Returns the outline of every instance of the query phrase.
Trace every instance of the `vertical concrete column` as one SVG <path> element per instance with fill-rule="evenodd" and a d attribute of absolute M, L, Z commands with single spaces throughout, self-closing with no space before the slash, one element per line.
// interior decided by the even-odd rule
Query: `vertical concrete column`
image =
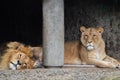
<path fill-rule="evenodd" d="M 63 66 L 64 62 L 64 4 L 63 0 L 43 0 L 43 54 L 44 52 L 43 59 L 43 63 L 45 67 L 59 67 Z"/>

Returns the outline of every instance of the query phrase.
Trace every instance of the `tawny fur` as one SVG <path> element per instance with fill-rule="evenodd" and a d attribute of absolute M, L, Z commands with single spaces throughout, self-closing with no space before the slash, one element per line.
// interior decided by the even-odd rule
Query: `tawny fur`
<path fill-rule="evenodd" d="M 11 42 L 7 44 L 8 48 L 5 52 L 3 56 L 2 57 L 0 64 L 0 69 L 5 70 L 5 69 L 9 69 L 9 63 L 13 61 L 18 60 L 22 63 L 21 64 L 18 69 L 29 69 L 33 68 L 34 63 L 35 62 L 31 59 L 33 55 L 32 50 L 33 49 L 29 46 L 30 47 L 26 47 L 22 44 L 18 42 Z M 21 57 L 20 58 L 18 57 L 20 54 Z"/>
<path fill-rule="evenodd" d="M 14 41 L 15 42 L 9 42 L 7 45 L 8 48 L 11 49 L 17 49 L 22 46 L 24 46 L 24 44 Z"/>
<path fill-rule="evenodd" d="M 102 37 L 102 34 L 104 30 L 102 27 L 94 28 L 87 28 L 83 26 L 81 28 L 80 26 L 81 36 L 80 41 L 70 42 L 65 43 L 65 56 L 64 61 L 65 59 L 65 64 L 91 64 L 95 65 L 99 67 L 107 67 L 111 68 L 120 67 L 120 63 L 115 59 L 106 55 L 105 48 L 105 43 Z M 92 46 L 90 45 L 87 44 L 92 44 Z"/>

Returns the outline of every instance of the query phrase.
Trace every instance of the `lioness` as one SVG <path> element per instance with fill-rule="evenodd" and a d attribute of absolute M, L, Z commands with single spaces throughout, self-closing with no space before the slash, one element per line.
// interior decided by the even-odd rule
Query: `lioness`
<path fill-rule="evenodd" d="M 69 42 L 65 43 L 65 54 L 64 59 L 65 64 L 92 64 L 99 67 L 103 67 L 116 68 L 120 66 L 120 63 L 115 59 L 106 55 L 105 48 L 105 43 L 102 37 L 102 32 L 103 34 L 104 30 L 102 27 L 92 28 L 87 28 L 83 26 L 81 28 L 80 26 L 81 36 L 80 41 Z"/>

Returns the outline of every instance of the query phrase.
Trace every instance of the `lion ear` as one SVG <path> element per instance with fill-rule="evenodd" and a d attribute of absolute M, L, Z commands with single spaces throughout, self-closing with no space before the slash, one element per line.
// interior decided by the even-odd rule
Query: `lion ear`
<path fill-rule="evenodd" d="M 85 26 L 81 26 L 80 29 L 81 32 L 85 32 L 86 28 Z"/>
<path fill-rule="evenodd" d="M 99 27 L 97 28 L 98 32 L 102 34 L 104 32 L 104 28 L 103 27 Z"/>

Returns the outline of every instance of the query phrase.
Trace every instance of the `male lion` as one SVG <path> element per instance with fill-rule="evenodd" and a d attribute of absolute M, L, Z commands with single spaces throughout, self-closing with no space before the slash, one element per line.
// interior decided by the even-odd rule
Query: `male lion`
<path fill-rule="evenodd" d="M 25 46 L 21 43 L 17 42 L 11 42 L 7 44 L 8 49 L 6 50 L 4 54 L 1 58 L 0 67 L 1 70 L 9 69 L 14 70 L 25 69 L 29 69 L 33 68 L 34 64 L 34 60 L 31 58 L 33 57 L 32 48 L 29 46 Z"/>
<path fill-rule="evenodd" d="M 114 58 L 110 57 L 107 55 L 106 56 L 105 47 L 105 43 L 102 37 L 102 34 L 104 30 L 102 27 L 92 28 L 87 28 L 83 26 L 81 28 L 80 26 L 81 36 L 80 41 L 69 42 L 65 43 L 65 54 L 64 61 L 65 59 L 65 64 L 92 64 L 98 67 L 103 67 L 114 68 L 118 68 L 120 65 L 120 63 L 116 60 Z"/>

